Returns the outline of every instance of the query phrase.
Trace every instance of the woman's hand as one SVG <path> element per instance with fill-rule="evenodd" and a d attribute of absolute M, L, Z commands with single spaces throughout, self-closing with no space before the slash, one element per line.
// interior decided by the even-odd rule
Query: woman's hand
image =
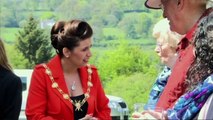
<path fill-rule="evenodd" d="M 134 112 L 132 115 L 132 118 L 140 118 L 142 114 L 138 112 Z"/>
<path fill-rule="evenodd" d="M 163 118 L 163 120 L 167 119 L 165 111 L 159 112 L 157 112 L 153 110 L 147 110 L 146 113 L 151 115 L 152 116 L 156 119 L 162 120 Z"/>
<path fill-rule="evenodd" d="M 148 119 L 159 120 L 166 119 L 166 118 L 163 112 L 157 112 L 153 110 L 148 110 L 146 111 L 141 112 L 143 113 L 135 112 L 133 113 L 132 116 L 133 119 L 139 119 L 142 120 L 140 119 L 145 120 L 150 120 Z"/>
<path fill-rule="evenodd" d="M 99 119 L 95 117 L 94 118 L 92 114 L 87 114 L 85 117 L 80 119 L 81 120 L 97 120 Z"/>
<path fill-rule="evenodd" d="M 153 119 L 153 120 L 157 119 L 155 117 L 148 113 L 148 111 L 145 111 L 141 113 L 137 112 L 134 112 L 132 115 L 133 120 L 134 119 L 145 120 Z"/>

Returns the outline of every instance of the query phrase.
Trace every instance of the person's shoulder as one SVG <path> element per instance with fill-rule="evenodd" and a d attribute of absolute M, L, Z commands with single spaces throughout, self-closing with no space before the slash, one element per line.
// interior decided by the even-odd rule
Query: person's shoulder
<path fill-rule="evenodd" d="M 11 71 L 8 71 L 6 75 L 5 74 L 5 78 L 7 78 L 7 84 L 8 82 L 11 86 L 12 84 L 10 83 L 17 84 L 21 84 L 22 82 L 21 83 L 21 78 Z"/>
<path fill-rule="evenodd" d="M 9 71 L 6 73 L 6 77 L 9 78 L 18 78 L 18 76 L 11 71 Z"/>
<path fill-rule="evenodd" d="M 44 68 L 44 64 L 42 63 L 43 64 L 39 64 L 34 67 L 35 69 L 39 69 Z"/>
<path fill-rule="evenodd" d="M 43 64 L 39 64 L 34 67 L 34 70 L 40 70 L 45 69 L 45 65 L 47 64 L 41 63 Z"/>
<path fill-rule="evenodd" d="M 43 64 L 42 62 L 42 64 L 38 64 L 34 66 L 32 74 L 34 75 L 37 74 L 43 74 L 45 70 L 45 68 Z"/>

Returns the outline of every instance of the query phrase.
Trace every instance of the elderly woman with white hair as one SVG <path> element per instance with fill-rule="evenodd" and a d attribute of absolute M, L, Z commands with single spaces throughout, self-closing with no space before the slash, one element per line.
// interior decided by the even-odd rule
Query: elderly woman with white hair
<path fill-rule="evenodd" d="M 162 64 L 166 65 L 165 66 L 163 70 L 158 76 L 151 90 L 148 102 L 147 103 L 145 106 L 145 108 L 146 110 L 148 106 L 150 107 L 151 105 L 153 110 L 164 88 L 171 73 L 172 68 L 175 63 L 178 56 L 177 52 L 176 51 L 178 44 L 182 37 L 182 36 L 177 33 L 170 30 L 169 22 L 167 19 L 163 19 L 156 23 L 153 29 L 153 36 L 156 40 L 156 44 L 155 51 L 160 58 Z"/>

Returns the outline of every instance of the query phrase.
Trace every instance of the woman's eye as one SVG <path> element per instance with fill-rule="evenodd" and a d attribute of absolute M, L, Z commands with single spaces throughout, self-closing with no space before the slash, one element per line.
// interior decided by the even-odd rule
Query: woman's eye
<path fill-rule="evenodd" d="M 83 51 L 87 51 L 89 49 L 87 47 L 82 50 Z"/>

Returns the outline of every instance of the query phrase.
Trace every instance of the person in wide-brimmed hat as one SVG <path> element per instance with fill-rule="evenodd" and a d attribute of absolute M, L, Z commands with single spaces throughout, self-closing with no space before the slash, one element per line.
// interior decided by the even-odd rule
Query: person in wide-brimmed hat
<path fill-rule="evenodd" d="M 197 26 L 199 26 L 200 21 L 207 17 L 211 14 L 213 13 L 213 7 L 209 5 L 207 9 L 207 3 L 211 1 L 209 0 L 146 0 L 145 5 L 147 8 L 156 9 L 162 9 L 163 11 L 163 17 L 168 19 L 169 20 L 170 28 L 171 30 L 183 35 L 185 34 L 185 37 L 180 41 L 179 46 L 177 50 L 179 57 L 175 64 L 173 68 L 173 70 L 168 80 L 168 82 L 163 91 L 157 103 L 156 107 L 160 107 L 166 110 L 174 107 L 174 105 L 181 96 L 187 92 L 188 86 L 188 85 L 185 80 L 186 80 L 187 76 L 187 72 L 193 62 L 195 58 L 194 54 L 193 53 L 195 46 L 194 48 L 193 42 L 195 34 L 196 29 L 197 31 Z M 182 112 L 181 115 L 183 114 Z"/>
<path fill-rule="evenodd" d="M 161 9 L 161 4 L 162 6 L 161 0 L 146 0 L 145 5 L 147 8 L 154 9 Z M 212 5 L 213 0 L 208 0 L 209 3 L 207 7 L 212 7 L 213 3 Z"/>

